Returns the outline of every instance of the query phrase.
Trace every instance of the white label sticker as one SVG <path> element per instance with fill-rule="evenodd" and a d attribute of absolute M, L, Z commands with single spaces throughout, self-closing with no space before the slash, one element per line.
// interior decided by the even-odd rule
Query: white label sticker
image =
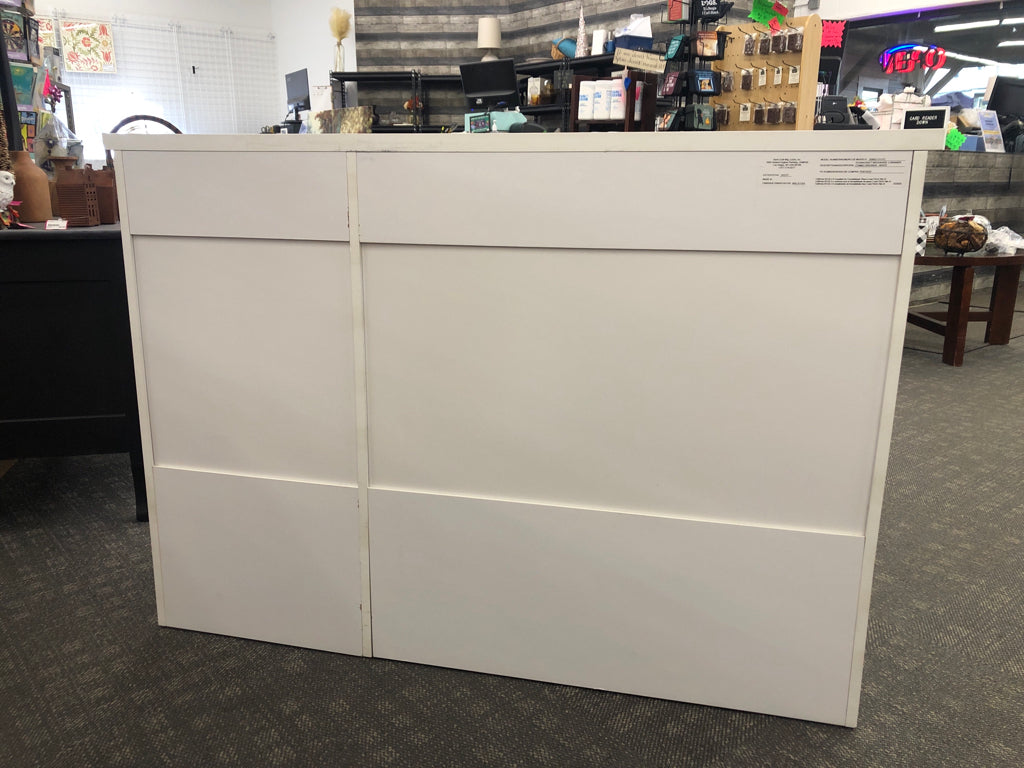
<path fill-rule="evenodd" d="M 791 85 L 799 84 L 800 80 L 800 66 L 790 66 L 789 71 L 788 84 Z"/>
<path fill-rule="evenodd" d="M 782 84 L 783 74 L 783 67 L 775 67 L 773 74 L 773 85 L 778 86 Z"/>
<path fill-rule="evenodd" d="M 46 221 L 45 228 L 47 230 L 66 230 L 68 225 L 67 220 L 61 219 L 51 219 Z"/>
<path fill-rule="evenodd" d="M 767 68 L 760 68 L 758 71 L 758 87 L 765 87 L 767 82 Z"/>
<path fill-rule="evenodd" d="M 751 118 L 751 103 L 741 103 L 739 106 L 739 122 L 750 122 Z"/>

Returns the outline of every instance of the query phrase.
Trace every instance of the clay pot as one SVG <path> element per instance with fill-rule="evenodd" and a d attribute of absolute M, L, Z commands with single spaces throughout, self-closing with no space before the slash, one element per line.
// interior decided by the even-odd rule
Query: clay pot
<path fill-rule="evenodd" d="M 52 217 L 49 183 L 46 173 L 33 162 L 29 153 L 25 151 L 16 151 L 11 153 L 13 164 L 12 170 L 16 179 L 14 194 L 15 200 L 22 201 L 19 210 L 21 221 L 27 223 L 44 222 Z"/>

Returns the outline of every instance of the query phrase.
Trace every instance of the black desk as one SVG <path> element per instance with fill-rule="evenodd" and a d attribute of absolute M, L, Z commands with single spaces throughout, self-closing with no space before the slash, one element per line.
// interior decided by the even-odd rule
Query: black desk
<path fill-rule="evenodd" d="M 0 359 L 3 363 L 0 379 L 0 459 L 119 452 L 130 453 L 138 521 L 148 518 L 120 229 L 119 225 L 62 230 L 0 230 Z"/>

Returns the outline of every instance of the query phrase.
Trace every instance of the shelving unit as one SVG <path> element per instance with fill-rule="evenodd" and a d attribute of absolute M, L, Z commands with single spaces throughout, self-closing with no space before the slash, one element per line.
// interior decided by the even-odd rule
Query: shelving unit
<path fill-rule="evenodd" d="M 578 114 L 580 83 L 587 81 L 597 80 L 596 76 L 574 75 L 571 93 L 569 129 L 572 132 L 599 130 L 621 130 L 625 132 L 650 131 L 654 130 L 655 102 L 657 83 L 656 74 L 637 71 L 631 71 L 631 82 L 625 89 L 625 117 L 621 119 L 591 120 L 580 120 Z M 639 121 L 635 117 L 636 97 L 636 89 L 634 85 L 640 81 L 645 87 L 645 94 L 641 104 L 641 112 Z"/>
<path fill-rule="evenodd" d="M 372 130 L 376 133 L 441 132 L 446 125 L 430 125 L 430 97 L 432 91 L 461 90 L 461 76 L 457 74 L 424 74 L 417 70 L 394 71 L 330 72 L 330 79 L 336 95 L 335 104 L 347 106 L 347 95 L 345 87 L 347 83 L 365 84 L 380 87 L 405 88 L 408 98 L 417 100 L 418 106 L 412 113 L 413 122 L 409 125 L 375 125 Z M 520 111 L 526 116 L 542 116 L 561 115 L 559 126 L 563 131 L 569 130 L 573 105 L 572 86 L 574 76 L 606 77 L 622 66 L 613 64 L 613 53 L 581 58 L 527 62 L 516 65 L 516 73 L 521 77 L 546 76 L 552 79 L 556 93 L 556 101 L 552 104 L 521 106 Z"/>
<path fill-rule="evenodd" d="M 335 96 L 334 103 L 343 107 L 348 106 L 346 84 L 351 83 L 359 83 L 371 84 L 378 87 L 389 87 L 406 88 L 414 107 L 410 114 L 412 122 L 408 125 L 379 125 L 371 127 L 373 132 L 403 133 L 408 132 L 420 132 L 424 123 L 423 112 L 422 77 L 417 70 L 388 72 L 375 71 L 355 72 L 330 72 L 330 78 Z"/>

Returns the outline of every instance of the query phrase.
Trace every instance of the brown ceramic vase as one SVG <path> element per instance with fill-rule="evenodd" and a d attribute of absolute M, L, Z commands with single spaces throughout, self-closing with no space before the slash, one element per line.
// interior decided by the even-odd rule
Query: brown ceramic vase
<path fill-rule="evenodd" d="M 34 163 L 29 152 L 23 151 L 11 152 L 12 160 L 12 170 L 16 180 L 14 192 L 14 200 L 22 202 L 19 208 L 20 220 L 25 223 L 44 222 L 52 217 L 49 183 L 46 173 Z"/>

